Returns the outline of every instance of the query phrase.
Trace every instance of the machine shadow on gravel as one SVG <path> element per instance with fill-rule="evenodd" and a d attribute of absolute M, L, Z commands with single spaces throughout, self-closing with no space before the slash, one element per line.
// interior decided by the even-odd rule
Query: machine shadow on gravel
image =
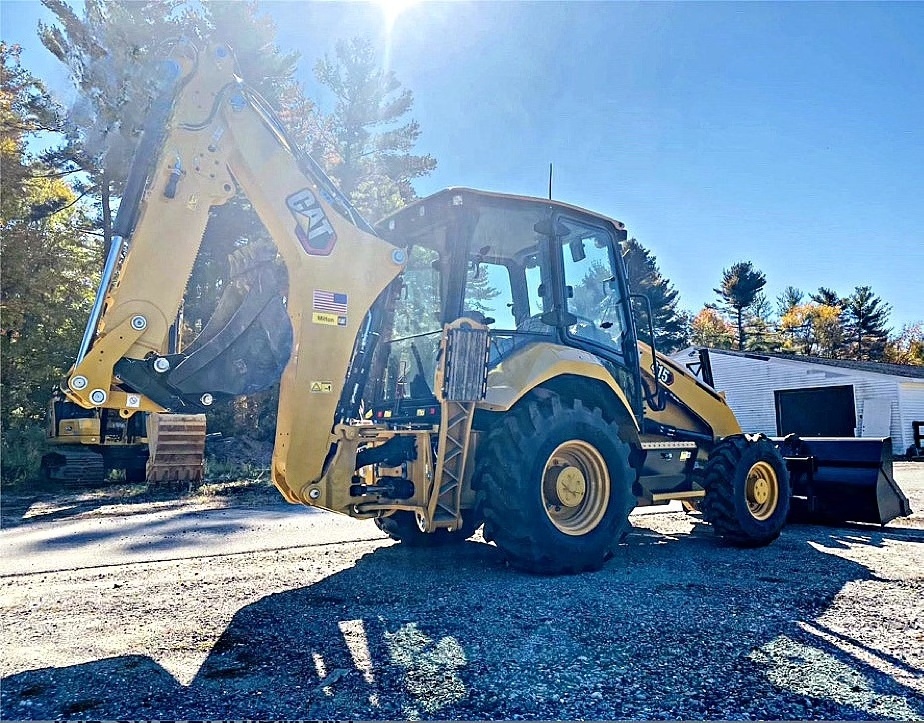
<path fill-rule="evenodd" d="M 364 556 L 353 567 L 310 585 L 265 597 L 237 611 L 189 686 L 182 686 L 153 659 L 131 654 L 68 667 L 33 670 L 2 679 L 3 713 L 6 718 L 178 719 L 183 718 L 441 719 L 578 718 L 617 719 L 879 719 L 924 716 L 923 694 L 846 653 L 835 635 L 817 636 L 810 631 L 826 629 L 818 620 L 847 583 L 875 579 L 866 567 L 826 551 L 847 544 L 881 545 L 893 538 L 907 540 L 911 530 L 863 530 L 793 526 L 772 546 L 751 551 L 725 547 L 698 526 L 693 533 L 671 537 L 637 529 L 601 572 L 577 576 L 535 577 L 508 569 L 496 547 L 474 542 L 433 550 L 413 550 L 390 544 Z M 913 677 L 922 673 L 891 655 L 871 651 Z"/>

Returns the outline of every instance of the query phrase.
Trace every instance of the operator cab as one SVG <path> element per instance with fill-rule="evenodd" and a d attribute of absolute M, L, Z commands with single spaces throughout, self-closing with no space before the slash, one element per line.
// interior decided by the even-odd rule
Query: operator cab
<path fill-rule="evenodd" d="M 637 377 L 638 360 L 620 244 L 627 237 L 623 224 L 555 201 L 461 189 L 447 189 L 406 207 L 377 223 L 376 232 L 390 242 L 407 250 L 408 260 L 404 273 L 385 291 L 383 325 L 365 396 L 371 402 L 374 421 L 431 424 L 438 419 L 439 407 L 432 389 L 443 325 L 464 317 L 489 327 L 491 342 L 489 364 L 492 368 L 525 346 L 543 341 L 580 348 L 598 356 L 625 385 Z"/>

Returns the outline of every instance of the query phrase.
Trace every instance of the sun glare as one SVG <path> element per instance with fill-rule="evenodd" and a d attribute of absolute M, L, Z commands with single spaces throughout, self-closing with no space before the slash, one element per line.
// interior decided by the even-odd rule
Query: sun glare
<path fill-rule="evenodd" d="M 391 66 L 392 40 L 392 36 L 395 24 L 398 18 L 411 7 L 419 3 L 422 0 L 374 0 L 379 7 L 383 17 L 384 41 L 385 45 L 384 50 L 383 67 L 387 72 Z"/>
<path fill-rule="evenodd" d="M 384 17 L 386 30 L 390 34 L 398 17 L 410 7 L 416 4 L 420 0 L 375 0 L 379 6 Z"/>

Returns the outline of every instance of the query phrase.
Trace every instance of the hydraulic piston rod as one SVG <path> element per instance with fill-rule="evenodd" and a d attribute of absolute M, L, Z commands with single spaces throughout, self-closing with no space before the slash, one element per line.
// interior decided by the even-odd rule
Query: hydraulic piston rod
<path fill-rule="evenodd" d="M 84 334 L 79 348 L 74 366 L 79 366 L 89 350 L 93 338 L 96 333 L 105 301 L 119 257 L 125 244 L 121 236 L 113 236 L 110 248 L 103 271 L 101 280 Z"/>

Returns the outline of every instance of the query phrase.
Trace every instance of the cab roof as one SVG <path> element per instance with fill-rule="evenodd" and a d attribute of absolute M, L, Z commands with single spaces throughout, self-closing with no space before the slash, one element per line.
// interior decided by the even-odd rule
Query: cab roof
<path fill-rule="evenodd" d="M 421 199 L 416 200 L 404 207 L 386 216 L 375 224 L 375 230 L 386 237 L 389 231 L 393 231 L 401 219 L 423 217 L 428 209 L 437 209 L 469 204 L 498 203 L 508 202 L 527 207 L 531 205 L 538 210 L 562 210 L 578 216 L 610 224 L 617 230 L 623 232 L 627 229 L 622 222 L 584 208 L 559 201 L 534 197 L 500 193 L 461 187 L 449 187 Z"/>

